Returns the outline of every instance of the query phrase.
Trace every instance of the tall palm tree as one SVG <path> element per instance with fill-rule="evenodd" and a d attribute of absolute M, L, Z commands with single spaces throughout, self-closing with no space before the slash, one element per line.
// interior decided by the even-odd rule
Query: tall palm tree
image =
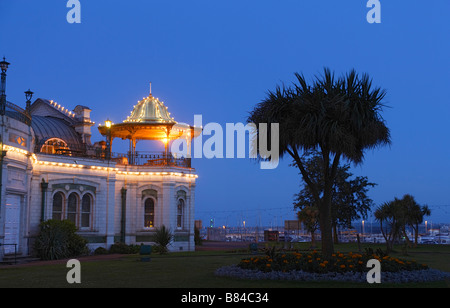
<path fill-rule="evenodd" d="M 401 223 L 399 220 L 399 213 L 398 215 L 399 208 L 399 204 L 400 200 L 396 198 L 392 201 L 385 202 L 378 207 L 374 213 L 375 219 L 380 223 L 380 227 L 381 231 L 386 243 L 387 247 L 387 253 L 391 252 L 393 247 L 394 241 L 398 239 L 401 232 Z"/>
<path fill-rule="evenodd" d="M 356 164 L 362 163 L 365 150 L 375 148 L 382 145 L 390 144 L 390 133 L 380 114 L 386 92 L 379 88 L 372 88 L 372 82 L 367 74 L 359 75 L 353 70 L 344 76 L 338 78 L 326 67 L 322 76 L 317 76 L 310 85 L 302 75 L 296 73 L 297 82 L 290 87 L 282 87 L 277 86 L 275 91 L 269 91 L 267 97 L 252 110 L 247 121 L 255 124 L 258 129 L 260 123 L 267 123 L 268 130 L 267 139 L 271 140 L 270 123 L 279 123 L 279 157 L 289 155 L 294 161 L 294 165 L 299 168 L 303 179 L 310 189 L 318 205 L 320 216 L 320 228 L 322 235 L 322 252 L 325 257 L 330 257 L 334 250 L 332 235 L 331 206 L 332 188 L 340 160 L 345 159 Z M 311 151 L 318 151 L 324 160 L 323 177 L 323 191 L 313 182 L 304 166 L 303 156 Z M 257 129 L 257 137 L 261 138 Z M 264 160 L 268 157 L 259 157 Z"/>
<path fill-rule="evenodd" d="M 427 216 L 431 215 L 431 211 L 427 205 L 422 206 L 416 202 L 415 198 L 409 194 L 405 194 L 401 200 L 406 214 L 406 224 L 412 227 L 414 231 L 414 246 L 417 246 L 418 243 L 419 225 L 423 222 L 424 216 Z"/>
<path fill-rule="evenodd" d="M 414 245 L 417 246 L 418 238 L 418 230 L 419 226 L 423 221 L 424 216 L 429 216 L 431 212 L 427 205 L 422 206 L 418 204 L 412 195 L 406 194 L 401 199 L 395 198 L 391 201 L 383 203 L 374 213 L 376 220 L 380 222 L 380 227 L 387 244 L 387 250 L 391 251 L 393 242 L 401 236 L 405 238 L 407 245 L 411 247 L 411 242 L 407 234 L 406 229 L 407 225 L 413 228 L 415 235 Z"/>

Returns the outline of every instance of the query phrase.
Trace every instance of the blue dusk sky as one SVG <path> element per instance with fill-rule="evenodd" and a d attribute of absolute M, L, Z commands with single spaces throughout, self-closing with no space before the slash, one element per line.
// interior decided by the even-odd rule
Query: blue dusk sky
<path fill-rule="evenodd" d="M 218 0 L 164 1 L 138 0 L 127 1 L 81 0 L 81 24 L 67 23 L 67 0 L 0 0 L 0 57 L 5 56 L 10 64 L 7 80 L 7 100 L 25 107 L 24 91 L 30 88 L 36 98 L 52 99 L 70 110 L 79 104 L 91 107 L 91 119 L 98 124 L 109 118 L 114 122 L 121 122 L 127 117 L 138 100 L 147 95 L 152 81 L 152 94 L 162 100 L 177 121 L 194 124 L 194 115 L 202 115 L 203 125 L 212 122 L 220 124 L 246 122 L 248 114 L 276 85 L 293 83 L 295 71 L 312 78 L 328 67 L 340 75 L 352 69 L 372 76 L 374 85 L 386 89 L 384 117 L 392 135 L 392 146 L 366 152 L 364 163 L 352 168 L 354 175 L 366 176 L 378 185 L 369 192 L 376 205 L 408 193 L 413 195 L 419 203 L 429 205 L 432 210 L 431 222 L 450 222 L 450 145 L 449 130 L 450 40 L 450 0 L 418 1 L 381 1 L 381 23 L 368 24 L 366 17 L 368 10 L 365 0 L 336 1 L 332 0 L 263 0 L 253 1 Z M 297 170 L 289 165 L 292 161 L 286 157 L 274 170 L 261 170 L 257 162 L 247 159 L 202 159 L 192 160 L 198 176 L 195 198 L 195 217 L 206 225 L 214 217 L 216 226 L 229 225 L 280 225 L 283 220 L 296 218 L 292 203 L 294 194 L 300 190 L 302 182 Z M 128 147 L 114 140 L 113 151 L 125 152 Z M 93 129 L 93 142 L 103 140 L 95 125 Z M 138 150 L 151 150 L 152 144 L 138 144 Z"/>

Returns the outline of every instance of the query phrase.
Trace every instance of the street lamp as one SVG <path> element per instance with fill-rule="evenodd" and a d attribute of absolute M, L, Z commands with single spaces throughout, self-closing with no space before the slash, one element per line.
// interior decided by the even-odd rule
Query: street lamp
<path fill-rule="evenodd" d="M 107 129 L 107 133 L 106 150 L 106 158 L 108 161 L 111 157 L 111 129 L 112 123 L 109 119 L 105 121 L 105 126 Z"/>
<path fill-rule="evenodd" d="M 29 115 L 29 111 L 31 103 L 32 95 L 34 94 L 29 88 L 28 91 L 23 92 L 25 93 L 26 101 L 26 111 Z"/>
<path fill-rule="evenodd" d="M 7 62 L 5 58 L 6 57 L 3 57 L 3 61 L 0 62 L 0 66 L 2 73 L 6 73 L 7 70 L 9 65 L 11 64 Z"/>
<path fill-rule="evenodd" d="M 1 74 L 1 89 L 0 114 L 3 115 L 5 114 L 6 102 L 6 73 L 8 68 L 10 64 L 5 59 L 5 57 L 3 57 L 3 61 L 0 62 Z"/>
<path fill-rule="evenodd" d="M 0 104 L 0 114 L 2 117 L 5 115 L 6 105 L 6 72 L 10 63 L 9 64 L 6 60 L 4 56 L 2 61 L 0 62 L 1 76 L 1 81 Z M 1 135 L 0 150 L 0 207 L 3 203 L 3 197 L 2 192 L 3 188 L 2 186 L 3 166 L 4 158 L 7 153 L 4 149 L 3 141 L 4 131 L 4 118 L 2 121 Z"/>
<path fill-rule="evenodd" d="M 26 96 L 27 101 L 31 101 L 32 97 L 32 95 L 35 93 L 33 92 L 29 89 L 27 89 L 29 90 L 24 92 L 25 94 L 25 98 Z"/>

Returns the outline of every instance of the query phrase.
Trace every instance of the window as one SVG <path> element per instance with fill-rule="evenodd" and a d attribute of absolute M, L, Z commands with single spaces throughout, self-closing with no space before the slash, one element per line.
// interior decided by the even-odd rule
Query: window
<path fill-rule="evenodd" d="M 71 193 L 68 198 L 67 215 L 67 219 L 77 225 L 78 204 L 78 197 L 75 193 Z"/>
<path fill-rule="evenodd" d="M 58 220 L 62 220 L 63 206 L 64 200 L 64 196 L 61 192 L 57 192 L 53 197 L 52 214 L 52 219 Z"/>
<path fill-rule="evenodd" d="M 154 201 L 152 198 L 148 198 L 145 200 L 144 207 L 144 227 L 146 228 L 150 228 L 154 227 L 155 210 Z"/>
<path fill-rule="evenodd" d="M 53 195 L 52 212 L 52 219 L 58 220 L 62 220 L 66 219 L 74 223 L 77 228 L 86 229 L 92 228 L 93 213 L 94 205 L 94 197 L 90 192 L 86 192 L 82 197 L 80 197 L 81 193 L 77 192 L 72 192 L 67 196 L 63 192 L 59 191 Z"/>
<path fill-rule="evenodd" d="M 177 208 L 177 228 L 181 229 L 185 226 L 183 226 L 183 221 L 184 205 L 184 201 L 183 199 L 179 199 L 178 201 Z"/>
<path fill-rule="evenodd" d="M 81 218 L 81 228 L 89 228 L 90 226 L 91 208 L 92 200 L 92 196 L 89 194 L 85 194 L 82 199 Z"/>
<path fill-rule="evenodd" d="M 58 138 L 52 138 L 48 140 L 47 140 L 43 146 L 41 148 L 40 152 L 50 154 L 67 154 L 66 152 L 70 150 L 66 142 Z"/>

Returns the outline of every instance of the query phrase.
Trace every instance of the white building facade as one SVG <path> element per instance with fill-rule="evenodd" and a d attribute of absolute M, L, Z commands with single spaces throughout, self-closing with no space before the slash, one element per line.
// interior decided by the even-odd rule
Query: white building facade
<path fill-rule="evenodd" d="M 151 237 L 159 226 L 167 226 L 175 237 L 169 247 L 170 251 L 194 250 L 194 215 L 196 176 L 188 158 L 177 158 L 166 150 L 165 153 L 137 153 L 134 149 L 123 155 L 111 153 L 111 143 L 102 141 L 91 144 L 91 131 L 90 108 L 81 105 L 69 110 L 50 100 L 38 99 L 32 104 L 28 104 L 25 110 L 8 102 L 0 123 L 3 149 L 3 157 L 1 161 L 0 216 L 0 260 L 4 254 L 32 255 L 34 240 L 39 231 L 39 224 L 47 219 L 70 220 L 78 227 L 77 233 L 87 239 L 91 250 L 101 247 L 108 249 L 113 243 L 122 242 L 128 244 L 152 244 Z M 152 123 L 161 122 L 164 115 L 158 110 L 163 104 L 157 104 L 151 96 L 138 105 L 154 118 L 141 119 L 141 125 Z M 168 138 L 172 136 L 169 132 L 176 122 L 172 121 L 165 126 Z M 136 142 L 131 135 L 130 144 Z"/>

